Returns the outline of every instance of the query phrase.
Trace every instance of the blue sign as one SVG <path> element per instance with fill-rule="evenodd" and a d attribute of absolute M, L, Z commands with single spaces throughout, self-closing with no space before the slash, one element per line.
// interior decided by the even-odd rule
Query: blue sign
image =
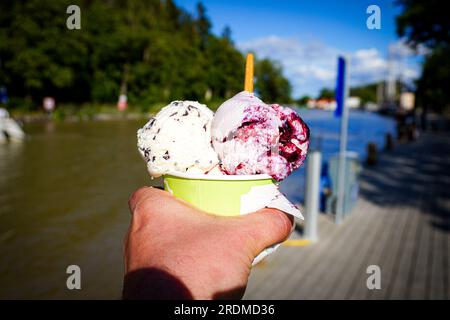
<path fill-rule="evenodd" d="M 345 82 L 346 64 L 345 59 L 342 57 L 338 57 L 338 68 L 337 81 L 335 95 L 336 102 L 335 117 L 341 117 L 342 115 L 344 105 L 345 91 Z"/>

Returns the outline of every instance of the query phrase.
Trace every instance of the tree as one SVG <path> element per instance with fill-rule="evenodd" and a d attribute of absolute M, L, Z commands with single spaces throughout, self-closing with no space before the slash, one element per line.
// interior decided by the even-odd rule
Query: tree
<path fill-rule="evenodd" d="M 223 30 L 221 35 L 223 39 L 224 39 L 230 42 L 231 44 L 232 42 L 232 33 L 231 28 L 227 25 L 226 25 Z"/>
<path fill-rule="evenodd" d="M 283 75 L 281 66 L 277 63 L 269 59 L 264 59 L 260 60 L 257 60 L 255 64 L 255 73 L 256 79 L 255 88 L 263 100 L 270 102 L 287 103 L 291 103 L 291 86 L 288 80 Z"/>
<path fill-rule="evenodd" d="M 318 99 L 334 99 L 335 95 L 335 94 L 334 90 L 327 88 L 322 88 L 320 92 L 319 91 Z"/>
<path fill-rule="evenodd" d="M 350 96 L 355 96 L 360 98 L 362 104 L 365 104 L 369 102 L 376 103 L 377 101 L 377 88 L 378 84 L 376 83 L 371 83 L 373 84 L 364 85 L 350 88 Z"/>
<path fill-rule="evenodd" d="M 296 101 L 298 105 L 302 106 L 306 106 L 306 105 L 311 98 L 310 96 L 306 95 L 305 95 L 301 97 Z"/>
<path fill-rule="evenodd" d="M 0 2 L 0 47 L 1 75 L 0 83 L 6 83 L 12 96 L 25 96 L 40 102 L 44 95 L 51 95 L 76 101 L 88 98 L 85 91 L 88 62 L 80 57 L 89 56 L 88 34 L 81 32 L 70 32 L 65 28 L 67 1 L 62 0 L 50 1 L 43 7 L 42 1 L 32 0 L 26 2 L 10 1 Z"/>
<path fill-rule="evenodd" d="M 201 43 L 201 48 L 205 48 L 208 41 L 208 39 L 210 35 L 211 23 L 209 19 L 206 14 L 206 9 L 203 4 L 199 2 L 196 7 L 197 13 L 197 30 L 200 37 Z"/>
<path fill-rule="evenodd" d="M 216 100 L 227 98 L 241 90 L 244 74 L 244 57 L 231 40 L 231 30 L 227 27 L 221 37 L 211 33 L 211 23 L 202 4 L 198 3 L 196 13 L 192 15 L 176 5 L 175 0 L 77 0 L 82 12 L 81 31 L 71 31 L 66 28 L 66 9 L 71 0 L 31 0 L 25 1 L 1 0 L 0 5 L 0 86 L 5 84 L 11 97 L 28 97 L 36 106 L 41 104 L 42 96 L 51 95 L 59 102 L 82 102 L 115 103 L 121 91 L 126 91 L 130 105 L 149 106 L 177 99 L 202 100 L 207 92 L 211 92 Z M 262 68 L 265 77 L 260 80 L 261 91 L 271 99 L 288 100 L 290 91 L 289 82 L 281 75 L 281 69 L 268 62 Z"/>
<path fill-rule="evenodd" d="M 450 108 L 450 97 L 449 93 L 450 83 L 450 51 L 449 47 L 441 47 L 433 50 L 433 51 L 426 59 L 423 66 L 422 74 L 417 83 L 418 102 L 426 109 L 431 109 L 436 112 L 443 113 Z"/>
<path fill-rule="evenodd" d="M 450 94 L 449 90 L 450 76 L 449 68 L 450 64 L 450 20 L 446 11 L 442 6 L 442 2 L 435 0 L 422 1 L 418 0 L 400 0 L 399 3 L 404 11 L 396 18 L 398 35 L 406 38 L 411 47 L 416 48 L 420 45 L 428 47 L 432 52 L 425 57 L 422 73 L 417 83 L 416 97 L 417 104 L 421 105 L 423 109 L 422 118 L 422 125 L 426 125 L 426 115 L 429 109 L 439 112 L 443 112 L 449 109 L 450 105 Z"/>
<path fill-rule="evenodd" d="M 421 0 L 398 0 L 398 4 L 402 7 L 403 11 L 396 19 L 397 28 L 397 32 L 400 37 L 405 37 L 414 48 L 418 46 L 416 45 L 422 44 L 430 48 L 433 48 L 442 45 L 448 45 L 450 42 L 450 20 L 448 17 L 448 12 L 443 8 L 442 1 L 434 0 L 429 0 L 425 1 Z"/>
<path fill-rule="evenodd" d="M 242 90 L 242 83 L 244 76 L 244 59 L 242 54 L 235 50 L 231 42 L 226 39 L 220 38 L 211 38 L 206 50 L 207 70 L 207 82 L 208 87 L 212 92 L 214 98 L 227 97 Z"/>

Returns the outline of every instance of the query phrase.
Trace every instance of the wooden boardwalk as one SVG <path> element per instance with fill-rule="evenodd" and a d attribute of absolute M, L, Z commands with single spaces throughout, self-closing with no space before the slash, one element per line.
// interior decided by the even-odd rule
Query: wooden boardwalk
<path fill-rule="evenodd" d="M 244 299 L 450 299 L 450 136 L 425 134 L 416 142 L 399 146 L 391 153 L 383 154 L 377 166 L 363 171 L 359 201 L 351 214 L 337 227 L 328 216 L 319 216 L 319 242 L 305 246 L 283 246 L 253 269 Z M 369 265 L 378 265 L 381 270 L 381 290 L 368 290 L 366 283 L 369 276 L 366 271 Z M 294 233 L 291 238 L 299 238 L 298 234 Z"/>

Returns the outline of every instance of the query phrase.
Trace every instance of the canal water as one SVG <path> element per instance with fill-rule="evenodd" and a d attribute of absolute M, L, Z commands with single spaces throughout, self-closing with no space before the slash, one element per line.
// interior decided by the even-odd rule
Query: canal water
<path fill-rule="evenodd" d="M 390 132 L 395 138 L 396 125 L 394 120 L 377 114 L 367 112 L 353 111 L 349 113 L 348 137 L 347 150 L 352 151 L 357 153 L 361 162 L 364 162 L 367 154 L 367 143 L 376 143 L 378 150 L 382 151 L 385 144 L 385 135 Z M 331 157 L 339 152 L 340 122 L 340 118 L 336 118 L 332 112 L 320 110 L 301 109 L 297 111 L 308 125 L 311 133 L 310 145 L 310 149 L 320 150 L 322 154 L 322 158 L 323 162 L 327 162 Z M 305 191 L 305 164 L 284 180 L 281 186 L 281 190 L 294 202 L 303 202 Z"/>
<path fill-rule="evenodd" d="M 25 124 L 24 129 L 28 136 L 25 142 L 0 145 L 0 298 L 116 299 L 120 298 L 123 272 L 122 251 L 122 240 L 129 222 L 127 200 L 132 191 L 143 185 L 160 184 L 160 180 L 151 180 L 146 172 L 146 168 L 136 149 L 136 131 L 145 121 L 130 121 L 42 123 Z M 393 121 L 373 114 L 351 113 L 350 125 L 349 148 L 364 153 L 366 143 L 371 140 L 382 146 L 385 132 L 393 131 Z M 311 128 L 313 143 L 322 148 L 326 158 L 337 150 L 338 122 L 330 113 L 317 111 L 303 110 L 302 115 Z M 303 170 L 299 170 L 282 184 L 283 190 L 295 201 L 303 197 Z M 66 286 L 66 267 L 74 264 L 81 267 L 82 289 L 69 291 Z"/>

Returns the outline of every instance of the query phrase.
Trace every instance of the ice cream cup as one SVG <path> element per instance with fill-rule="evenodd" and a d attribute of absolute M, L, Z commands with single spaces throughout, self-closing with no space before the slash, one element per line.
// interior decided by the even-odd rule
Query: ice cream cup
<path fill-rule="evenodd" d="M 248 206 L 245 202 L 245 195 L 249 194 L 253 187 L 269 185 L 275 185 L 278 183 L 270 176 L 265 174 L 255 175 L 214 175 L 198 174 L 178 173 L 164 174 L 164 188 L 175 196 L 184 200 L 204 211 L 213 214 L 223 216 L 236 216 L 246 213 L 244 208 Z"/>
<path fill-rule="evenodd" d="M 303 220 L 303 218 L 299 210 L 283 195 L 279 192 L 277 182 L 270 176 L 265 174 L 255 175 L 211 175 L 201 174 L 171 173 L 164 176 L 164 186 L 165 190 L 197 207 L 202 210 L 209 213 L 222 216 L 236 216 L 249 213 L 265 207 L 276 208 Z M 265 257 L 274 251 L 281 244 L 275 244 L 262 251 L 253 261 L 254 266 Z"/>

